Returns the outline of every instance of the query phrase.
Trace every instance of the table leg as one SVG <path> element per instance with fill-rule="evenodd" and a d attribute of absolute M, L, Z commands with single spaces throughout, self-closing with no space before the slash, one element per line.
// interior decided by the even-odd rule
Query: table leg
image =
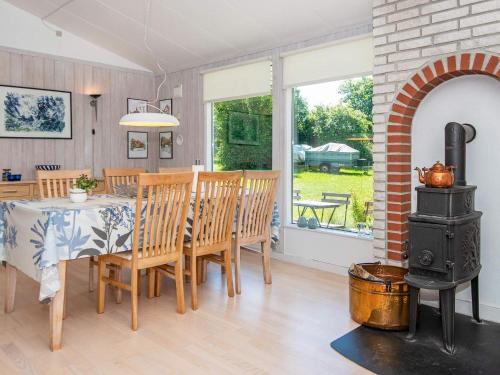
<path fill-rule="evenodd" d="M 322 228 L 322 224 L 321 221 L 320 221 L 315 208 L 313 206 L 311 209 L 313 213 L 314 216 L 318 222 L 318 226 L 321 228 Z"/>
<path fill-rule="evenodd" d="M 49 346 L 52 351 L 55 351 L 61 349 L 62 339 L 63 317 L 65 294 L 66 272 L 66 261 L 60 261 L 58 265 L 59 274 L 60 280 L 60 290 L 58 291 L 50 304 L 50 319 Z"/>
<path fill-rule="evenodd" d="M 329 218 L 326 228 L 329 228 L 329 226 L 331 222 L 336 211 L 337 206 L 336 208 L 335 206 L 332 210 L 332 212 Z"/>
<path fill-rule="evenodd" d="M 5 296 L 4 309 L 5 313 L 10 313 L 14 310 L 15 302 L 16 281 L 17 279 L 17 269 L 6 262 L 6 285 Z"/>

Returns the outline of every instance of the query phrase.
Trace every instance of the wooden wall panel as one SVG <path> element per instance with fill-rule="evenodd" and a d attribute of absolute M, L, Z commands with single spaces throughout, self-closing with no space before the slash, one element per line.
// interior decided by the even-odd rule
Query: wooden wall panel
<path fill-rule="evenodd" d="M 154 97 L 154 74 L 46 55 L 0 48 L 0 84 L 72 91 L 73 140 L 0 139 L 0 168 L 11 168 L 14 173 L 22 173 L 25 180 L 34 178 L 34 165 L 42 163 L 57 163 L 68 169 L 93 168 L 95 176 L 100 176 L 103 167 L 109 166 L 116 167 L 140 166 L 155 172 L 158 166 L 158 148 L 157 144 L 158 132 L 153 129 L 144 129 L 149 133 L 149 158 L 144 160 L 127 160 L 127 131 L 132 129 L 118 126 L 118 122 L 121 116 L 126 113 L 127 97 L 141 98 L 149 100 Z M 90 104 L 89 93 L 102 93 L 98 106 L 98 121 L 95 120 L 94 111 Z M 92 136 L 92 129 L 96 129 L 96 134 Z"/>

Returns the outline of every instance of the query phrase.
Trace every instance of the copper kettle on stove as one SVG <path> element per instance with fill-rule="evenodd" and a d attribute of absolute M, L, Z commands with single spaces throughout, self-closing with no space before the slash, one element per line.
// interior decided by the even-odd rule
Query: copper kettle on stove
<path fill-rule="evenodd" d="M 414 168 L 418 173 L 419 181 L 427 187 L 442 188 L 448 188 L 453 186 L 454 182 L 454 174 L 453 172 L 454 166 L 446 166 L 438 161 L 429 169 L 425 167 L 421 169 L 418 167 Z"/>

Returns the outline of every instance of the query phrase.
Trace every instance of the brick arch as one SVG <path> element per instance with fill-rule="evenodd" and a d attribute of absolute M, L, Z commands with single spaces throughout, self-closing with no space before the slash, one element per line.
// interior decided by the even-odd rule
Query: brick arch
<path fill-rule="evenodd" d="M 483 53 L 465 53 L 458 55 L 446 56 L 427 64 L 410 78 L 396 95 L 389 114 L 387 132 L 387 178 L 386 215 L 387 223 L 386 227 L 387 257 L 392 260 L 400 261 L 404 243 L 408 238 L 408 216 L 411 210 L 411 125 L 416 111 L 420 103 L 429 92 L 442 83 L 459 76 L 476 74 L 490 76 L 500 81 L 500 59 L 498 55 Z"/>

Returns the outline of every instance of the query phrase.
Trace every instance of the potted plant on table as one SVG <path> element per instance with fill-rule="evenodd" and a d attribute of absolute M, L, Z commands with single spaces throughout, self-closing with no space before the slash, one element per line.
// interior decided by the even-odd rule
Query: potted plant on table
<path fill-rule="evenodd" d="M 75 203 L 82 203 L 86 201 L 90 192 L 97 187 L 97 181 L 94 179 L 90 179 L 87 175 L 83 174 L 76 180 L 74 187 L 70 191 L 70 200 Z"/>

